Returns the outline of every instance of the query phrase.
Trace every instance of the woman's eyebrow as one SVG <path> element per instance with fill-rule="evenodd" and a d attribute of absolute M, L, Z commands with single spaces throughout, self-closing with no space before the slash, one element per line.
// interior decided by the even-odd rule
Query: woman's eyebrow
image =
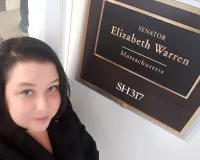
<path fill-rule="evenodd" d="M 18 86 L 21 86 L 19 87 L 24 86 L 34 86 L 36 85 L 31 83 L 25 82 L 21 82 L 21 84 L 20 82 Z"/>
<path fill-rule="evenodd" d="M 59 78 L 57 78 L 50 83 L 51 84 L 57 82 L 59 82 Z"/>
<path fill-rule="evenodd" d="M 37 85 L 27 82 L 21 82 L 21 84 L 20 82 L 18 86 L 22 87 L 25 86 L 32 86 L 32 87 Z M 51 84 L 59 81 L 59 78 L 57 78 L 50 83 Z"/>

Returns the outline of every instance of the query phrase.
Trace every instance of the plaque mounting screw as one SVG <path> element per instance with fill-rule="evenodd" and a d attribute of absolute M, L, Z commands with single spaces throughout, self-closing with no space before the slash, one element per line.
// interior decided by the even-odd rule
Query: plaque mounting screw
<path fill-rule="evenodd" d="M 126 105 L 123 103 L 120 105 L 125 109 L 127 109 Z"/>

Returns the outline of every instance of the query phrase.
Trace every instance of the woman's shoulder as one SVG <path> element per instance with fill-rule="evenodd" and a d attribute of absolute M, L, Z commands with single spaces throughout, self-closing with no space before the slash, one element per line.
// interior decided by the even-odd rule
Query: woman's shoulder
<path fill-rule="evenodd" d="M 67 104 L 67 105 L 62 112 L 61 116 L 56 120 L 59 121 L 62 125 L 66 126 L 67 125 L 74 125 L 74 123 L 75 123 L 77 119 L 79 120 L 78 118 L 72 107 L 72 105 L 70 101 L 70 99 Z"/>
<path fill-rule="evenodd" d="M 28 160 L 26 159 L 22 156 L 16 151 L 14 150 L 3 142 L 1 140 L 0 143 L 0 160 Z"/>
<path fill-rule="evenodd" d="M 62 118 L 61 118 L 59 123 L 66 129 L 76 131 L 70 133 L 76 133 L 72 135 L 72 136 L 78 139 L 82 149 L 81 150 L 83 151 L 84 155 L 84 159 L 89 160 L 98 160 L 99 158 L 99 154 L 96 145 L 96 143 L 93 138 L 87 131 L 85 125 L 83 124 L 82 123 L 75 112 L 74 111 L 72 107 L 70 100 L 69 102 L 66 110 L 64 113 Z"/>

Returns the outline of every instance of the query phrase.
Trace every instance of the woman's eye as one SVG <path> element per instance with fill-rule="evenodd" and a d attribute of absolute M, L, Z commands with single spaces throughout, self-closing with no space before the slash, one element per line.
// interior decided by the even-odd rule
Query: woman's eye
<path fill-rule="evenodd" d="M 33 92 L 30 90 L 25 90 L 21 92 L 22 95 L 27 96 L 31 95 Z"/>
<path fill-rule="evenodd" d="M 48 91 L 52 92 L 57 90 L 58 86 L 53 86 L 49 88 Z"/>

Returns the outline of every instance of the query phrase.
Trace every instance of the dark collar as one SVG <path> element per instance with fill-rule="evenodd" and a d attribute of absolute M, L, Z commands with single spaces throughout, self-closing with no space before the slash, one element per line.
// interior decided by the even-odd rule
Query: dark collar
<path fill-rule="evenodd" d="M 55 156 L 50 153 L 40 144 L 25 131 L 24 131 L 21 136 L 24 138 L 22 140 L 19 147 L 19 145 L 17 145 L 19 148 L 22 154 L 24 154 L 28 159 L 30 158 L 32 160 L 58 160 Z"/>

